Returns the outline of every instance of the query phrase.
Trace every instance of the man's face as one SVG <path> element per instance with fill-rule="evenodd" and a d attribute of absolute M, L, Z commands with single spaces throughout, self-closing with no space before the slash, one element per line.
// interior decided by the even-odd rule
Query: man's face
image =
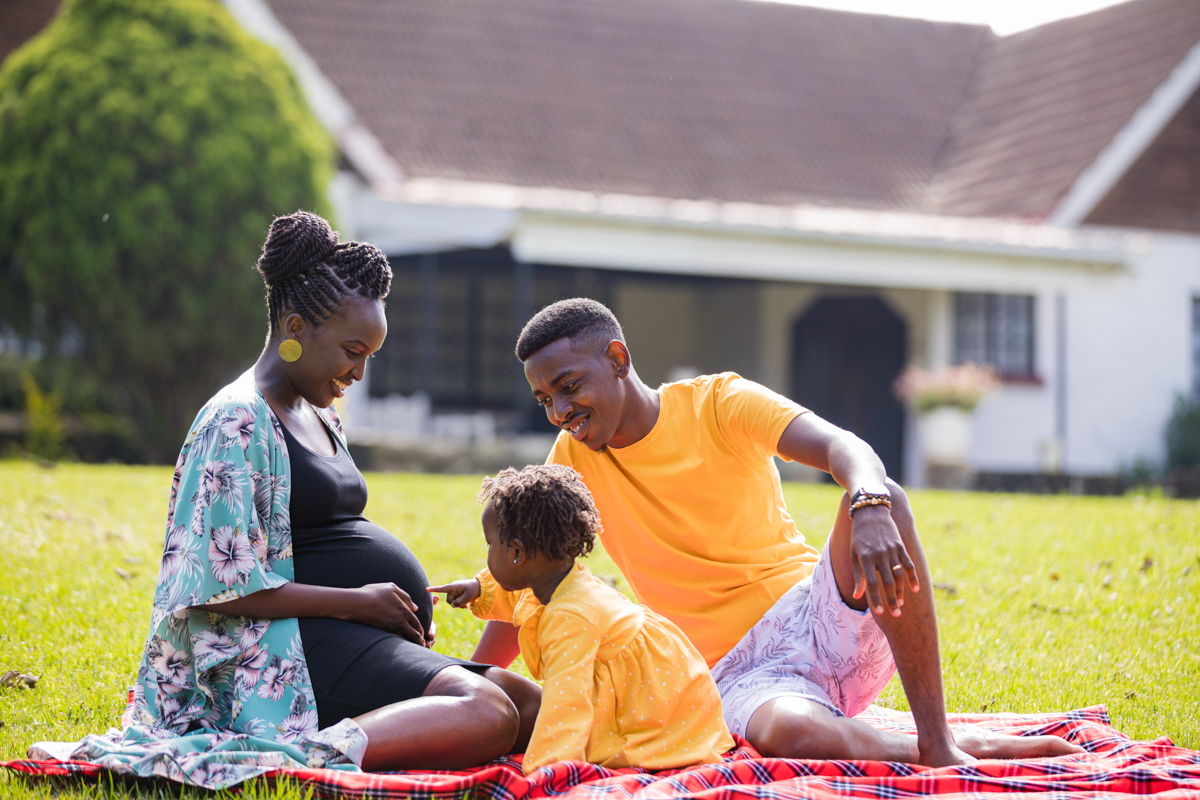
<path fill-rule="evenodd" d="M 619 427 L 623 411 L 623 396 L 620 378 L 623 366 L 620 358 L 614 358 L 610 351 L 590 352 L 573 350 L 569 339 L 563 338 L 551 343 L 528 358 L 524 365 L 524 372 L 536 400 L 545 410 L 548 419 L 591 450 L 600 450 L 610 442 Z"/>

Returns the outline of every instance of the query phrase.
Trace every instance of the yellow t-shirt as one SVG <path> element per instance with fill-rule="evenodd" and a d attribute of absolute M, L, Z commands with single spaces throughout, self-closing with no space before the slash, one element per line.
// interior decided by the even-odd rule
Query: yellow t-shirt
<path fill-rule="evenodd" d="M 652 430 L 641 440 L 626 447 L 591 451 L 562 431 L 547 461 L 578 469 L 593 494 L 603 525 L 602 543 L 632 587 L 638 600 L 679 625 L 711 666 L 724 656 L 790 587 L 810 574 L 820 554 L 806 543 L 786 510 L 777 469 L 772 460 L 785 427 L 805 409 L 788 399 L 731 372 L 660 386 L 660 414 Z"/>
<path fill-rule="evenodd" d="M 664 769 L 718 762 L 735 744 L 724 723 L 719 692 L 701 656 L 677 627 L 651 610 L 639 606 L 592 575 L 586 567 L 577 563 L 543 607 L 531 590 L 505 592 L 484 569 L 478 576 L 482 594 L 470 607 L 475 616 L 518 624 L 521 653 L 532 676 L 543 681 L 541 707 L 523 761 L 524 774 L 562 759 L 587 761 L 611 768 L 637 767 Z"/>

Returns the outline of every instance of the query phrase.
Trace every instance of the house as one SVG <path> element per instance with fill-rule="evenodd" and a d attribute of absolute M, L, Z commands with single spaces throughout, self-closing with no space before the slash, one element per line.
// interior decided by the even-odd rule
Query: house
<path fill-rule="evenodd" d="M 873 443 L 892 475 L 918 486 L 926 479 L 916 421 L 894 396 L 890 385 L 905 364 L 991 363 L 1004 382 L 974 413 L 970 463 L 991 486 L 1048 475 L 1079 483 L 1163 458 L 1162 432 L 1177 393 L 1200 393 L 1200 1 L 1138 0 L 1001 38 L 981 27 L 736 0 L 223 0 L 244 27 L 277 47 L 295 68 L 315 112 L 340 143 L 342 162 L 332 192 L 342 235 L 376 242 L 390 255 L 397 276 L 388 305 L 390 338 L 371 366 L 367 389 L 344 409 L 351 437 L 364 442 L 428 436 L 479 442 L 551 430 L 532 402 L 511 349 L 520 325 L 539 307 L 560 297 L 586 294 L 609 304 L 624 323 L 639 374 L 649 383 L 731 369 L 779 390 Z"/>
<path fill-rule="evenodd" d="M 500 432 L 545 430 L 510 351 L 519 325 L 537 308 L 564 295 L 587 294 L 608 303 L 624 323 L 638 372 L 651 384 L 692 374 L 731 369 L 790 395 L 872 442 L 893 474 L 919 485 L 924 477 L 915 422 L 890 389 L 905 364 L 992 363 L 1005 382 L 974 414 L 971 465 L 985 475 L 1103 476 L 1162 456 L 1162 432 L 1176 393 L 1196 391 L 1200 363 L 1200 4 L 1192 0 L 1138 0 L 1001 38 L 986 27 L 903 19 L 742 0 L 414 0 L 392 5 L 361 0 L 225 0 L 233 14 L 292 61 L 318 115 L 340 141 L 344 159 L 334 190 L 342 232 L 381 244 L 398 273 L 389 307 L 390 337 L 369 375 L 369 402 L 347 408 L 351 430 L 365 436 L 390 428 L 486 438 Z"/>

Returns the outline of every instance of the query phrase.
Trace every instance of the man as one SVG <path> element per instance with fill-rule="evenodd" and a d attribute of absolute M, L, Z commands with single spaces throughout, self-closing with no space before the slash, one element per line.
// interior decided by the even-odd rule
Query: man
<path fill-rule="evenodd" d="M 931 581 L 907 499 L 868 444 L 766 388 L 730 373 L 651 388 L 638 379 L 618 321 L 603 304 L 579 297 L 549 305 L 527 322 L 515 349 L 536 400 L 562 430 L 548 460 L 577 468 L 593 492 L 603 525 L 602 541 L 640 600 L 680 626 L 708 661 L 720 689 L 727 723 L 765 756 L 903 761 L 938 766 L 971 762 L 976 757 L 1025 757 L 1075 752 L 1080 749 L 1056 737 L 1003 737 L 967 726 L 951 731 L 945 717 Z M 774 455 L 825 470 L 847 491 L 822 554 L 805 544 L 784 506 Z M 851 718 L 875 699 L 895 670 L 899 673 L 916 722 L 918 737 L 880 730 Z M 490 622 L 473 658 L 506 666 L 516 656 L 516 630 Z"/>

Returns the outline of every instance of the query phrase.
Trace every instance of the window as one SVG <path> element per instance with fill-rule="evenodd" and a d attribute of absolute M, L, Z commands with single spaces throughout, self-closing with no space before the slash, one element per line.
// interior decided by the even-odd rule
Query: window
<path fill-rule="evenodd" d="M 452 408 L 463 407 L 501 408 L 512 404 L 514 380 L 520 375 L 512 350 L 517 322 L 514 310 L 513 263 L 506 250 L 496 249 L 392 258 L 393 286 L 387 301 L 388 339 L 371 365 L 370 394 L 376 397 L 425 391 L 437 406 Z"/>
<path fill-rule="evenodd" d="M 611 275 L 592 270 L 531 264 L 532 284 L 524 303 L 518 302 L 517 266 L 506 246 L 488 249 L 452 251 L 432 254 L 391 257 L 393 272 L 392 290 L 386 302 L 389 331 L 386 342 L 370 365 L 369 392 L 375 398 L 421 391 L 429 395 L 436 410 L 511 409 L 519 396 L 522 401 L 518 413 L 536 410 L 513 350 L 520 327 L 534 311 L 561 298 L 583 295 L 610 303 Z M 518 305 L 529 307 L 518 315 Z"/>
<path fill-rule="evenodd" d="M 1034 300 L 1033 296 L 971 293 L 956 293 L 955 298 L 955 363 L 970 362 L 991 365 L 1001 376 L 1011 378 L 1034 378 Z"/>

